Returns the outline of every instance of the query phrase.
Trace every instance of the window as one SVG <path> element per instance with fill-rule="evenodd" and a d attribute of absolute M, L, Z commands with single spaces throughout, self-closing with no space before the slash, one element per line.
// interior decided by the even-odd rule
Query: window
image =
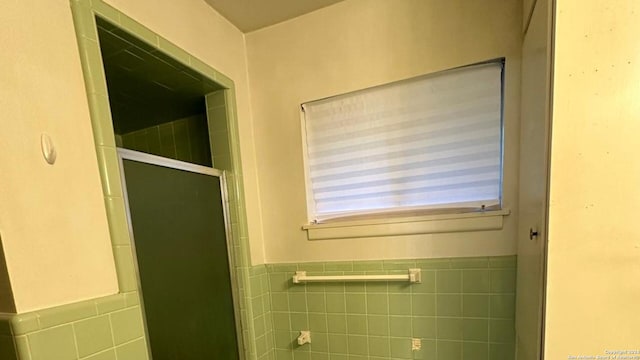
<path fill-rule="evenodd" d="M 465 67 L 303 104 L 309 208 L 312 222 L 377 213 L 419 211 L 434 209 L 454 211 L 469 211 L 500 208 L 502 183 L 502 83 L 503 61 Z"/>

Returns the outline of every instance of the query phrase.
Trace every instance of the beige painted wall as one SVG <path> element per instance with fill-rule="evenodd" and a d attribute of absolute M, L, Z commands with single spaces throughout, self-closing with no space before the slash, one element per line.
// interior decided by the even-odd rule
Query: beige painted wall
<path fill-rule="evenodd" d="M 505 207 L 515 211 L 517 207 L 517 177 L 520 57 L 522 0 L 452 1 L 426 1 L 348 0 L 304 16 L 246 35 L 257 163 L 260 185 L 266 261 L 275 262 L 351 259 L 368 259 L 515 254 L 516 215 L 507 216 L 503 231 L 362 239 L 308 241 L 300 226 L 307 222 L 299 108 L 300 103 L 450 68 L 501 57 L 507 57 L 505 117 Z"/>
<path fill-rule="evenodd" d="M 3 54 L 0 58 L 0 123 L 3 134 L 0 141 L 0 231 L 17 311 L 23 312 L 118 292 L 114 265 L 89 117 L 89 113 L 69 4 L 67 0 L 45 1 L 0 1 L 0 46 Z M 52 167 L 44 161 L 40 148 L 40 135 L 48 132 L 57 148 L 58 160 Z"/>
<path fill-rule="evenodd" d="M 3 133 L 0 144 L 0 233 L 18 313 L 110 294 L 118 291 L 100 182 L 75 34 L 68 0 L 40 1 L 20 1 L 0 2 L 0 46 L 3 54 L 0 58 L 0 122 Z M 254 262 L 262 263 L 261 227 L 250 116 L 244 39 L 241 33 L 202 1 L 194 0 L 171 2 L 110 0 L 112 5 L 209 64 L 235 81 L 247 201 Z M 40 135 L 43 131 L 51 134 L 58 151 L 58 160 L 54 166 L 46 165 L 40 152 Z"/>
<path fill-rule="evenodd" d="M 545 359 L 565 359 L 570 355 L 604 355 L 605 350 L 622 349 L 638 350 L 640 346 L 637 324 L 640 314 L 638 303 L 640 296 L 640 231 L 637 222 L 640 199 L 640 163 L 637 159 L 640 152 L 638 137 L 640 133 L 640 78 L 640 2 L 627 0 L 597 1 L 559 0 L 557 4 L 553 120 L 550 186 L 548 280 Z"/>

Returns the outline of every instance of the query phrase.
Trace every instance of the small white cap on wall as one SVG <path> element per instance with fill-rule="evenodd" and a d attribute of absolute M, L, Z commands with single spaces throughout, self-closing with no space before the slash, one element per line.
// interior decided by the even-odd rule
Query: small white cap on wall
<path fill-rule="evenodd" d="M 57 153 L 52 141 L 49 135 L 44 132 L 41 136 L 41 145 L 42 153 L 47 163 L 51 165 L 55 163 L 57 157 Z"/>

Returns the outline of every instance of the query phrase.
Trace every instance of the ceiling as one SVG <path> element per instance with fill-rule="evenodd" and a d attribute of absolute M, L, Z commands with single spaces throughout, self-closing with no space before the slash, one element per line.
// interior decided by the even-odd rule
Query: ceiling
<path fill-rule="evenodd" d="M 243 32 L 249 32 L 297 17 L 343 0 L 204 0 L 213 8 L 226 18 Z"/>

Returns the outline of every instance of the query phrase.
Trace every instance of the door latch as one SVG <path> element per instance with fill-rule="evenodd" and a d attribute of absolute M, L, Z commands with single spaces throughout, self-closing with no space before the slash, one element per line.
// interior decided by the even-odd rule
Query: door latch
<path fill-rule="evenodd" d="M 534 228 L 530 228 L 529 236 L 530 240 L 532 240 L 538 236 L 538 231 L 533 229 Z"/>

